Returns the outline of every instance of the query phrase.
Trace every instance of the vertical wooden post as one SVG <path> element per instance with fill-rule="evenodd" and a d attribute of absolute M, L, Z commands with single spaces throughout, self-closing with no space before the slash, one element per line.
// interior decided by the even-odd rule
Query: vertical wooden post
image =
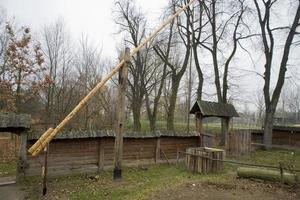
<path fill-rule="evenodd" d="M 160 158 L 160 137 L 158 137 L 156 142 L 156 146 L 155 159 L 155 163 L 157 164 L 159 162 Z"/>
<path fill-rule="evenodd" d="M 202 114 L 200 112 L 196 112 L 198 113 L 195 113 L 196 126 L 196 130 L 199 135 L 199 146 L 203 146 L 203 139 L 201 134 L 202 132 L 202 122 L 203 124 L 202 118 Z"/>
<path fill-rule="evenodd" d="M 99 138 L 101 139 L 98 142 L 98 173 L 102 170 L 104 169 L 104 145 L 103 138 Z"/>
<path fill-rule="evenodd" d="M 122 178 L 122 166 L 123 144 L 123 134 L 124 130 L 125 110 L 125 96 L 127 87 L 128 71 L 127 64 L 130 58 L 130 49 L 125 47 L 125 51 L 123 57 L 125 61 L 124 64 L 119 72 L 119 81 L 118 92 L 117 113 L 117 120 L 116 135 L 115 139 L 114 158 L 114 169 L 113 176 L 114 180 L 117 180 Z"/>
<path fill-rule="evenodd" d="M 18 168 L 17 172 L 18 179 L 22 174 L 23 176 L 25 175 L 25 171 L 27 166 L 27 136 L 27 132 L 24 132 L 20 133 L 20 142 L 18 164 Z"/>
<path fill-rule="evenodd" d="M 46 144 L 48 145 L 44 148 L 45 156 L 43 171 L 43 196 L 46 195 L 47 191 L 47 181 L 48 165 L 48 158 L 49 144 Z"/>
<path fill-rule="evenodd" d="M 225 128 L 224 132 L 225 130 L 225 147 L 227 152 L 229 149 L 229 132 L 230 118 L 228 117 L 223 121 L 225 121 L 225 125 L 224 130 Z"/>

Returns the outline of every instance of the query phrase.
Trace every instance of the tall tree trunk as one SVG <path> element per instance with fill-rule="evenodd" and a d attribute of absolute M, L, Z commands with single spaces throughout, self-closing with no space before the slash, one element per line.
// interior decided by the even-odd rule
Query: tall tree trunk
<path fill-rule="evenodd" d="M 201 100 L 202 98 L 202 92 L 203 84 L 204 80 L 202 71 L 200 66 L 199 61 L 197 50 L 197 45 L 193 45 L 193 49 L 194 57 L 195 64 L 198 76 L 198 80 L 197 95 L 197 100 Z"/>
<path fill-rule="evenodd" d="M 141 112 L 141 103 L 137 102 L 133 102 L 132 106 L 133 116 L 133 130 L 136 131 L 141 131 L 141 124 L 140 120 Z"/>
<path fill-rule="evenodd" d="M 267 108 L 266 110 L 264 124 L 264 134 L 263 141 L 265 145 L 272 145 L 272 136 L 274 123 L 274 119 L 275 109 Z M 267 149 L 271 148 L 267 146 L 266 149 Z"/>
<path fill-rule="evenodd" d="M 150 119 L 149 117 L 150 127 L 150 131 L 155 131 L 156 127 L 156 114 L 155 116 L 153 115 Z"/>
<path fill-rule="evenodd" d="M 169 104 L 167 114 L 167 130 L 174 130 L 174 119 L 175 111 L 177 96 L 178 91 L 181 78 L 176 77 L 172 77 L 172 88 L 171 95 L 169 99 Z"/>

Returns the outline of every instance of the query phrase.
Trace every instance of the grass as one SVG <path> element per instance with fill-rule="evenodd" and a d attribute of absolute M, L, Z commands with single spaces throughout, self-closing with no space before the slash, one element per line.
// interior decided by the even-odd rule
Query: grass
<path fill-rule="evenodd" d="M 163 165 L 157 165 L 155 166 L 150 166 L 147 170 L 136 168 L 125 168 L 123 171 L 123 181 L 118 182 L 112 181 L 112 171 L 105 171 L 96 176 L 98 180 L 91 180 L 84 175 L 70 176 L 53 179 L 49 180 L 49 188 L 51 188 L 51 196 L 55 196 L 60 199 L 80 199 L 84 200 L 93 199 L 110 199 L 114 200 L 121 199 L 129 200 L 133 199 L 146 199 L 153 193 L 167 187 L 172 187 L 183 182 L 188 179 L 200 177 L 200 175 L 194 175 L 191 173 L 173 166 Z M 33 187 L 36 183 L 37 179 L 27 180 L 25 184 Z M 29 194 L 31 198 L 34 197 L 39 197 L 35 194 L 37 190 L 32 190 Z"/>
<path fill-rule="evenodd" d="M 112 171 L 105 171 L 98 174 L 94 174 L 91 179 L 85 175 L 75 175 L 49 179 L 48 186 L 50 192 L 50 196 L 56 199 L 76 199 L 89 200 L 98 199 L 109 200 L 107 199 L 117 200 L 121 199 L 128 200 L 138 200 L 148 199 L 152 195 L 158 192 L 169 188 L 173 188 L 184 183 L 189 183 L 193 181 L 208 182 L 222 184 L 226 184 L 229 178 L 235 182 L 235 176 L 234 176 L 237 166 L 226 164 L 226 167 L 224 171 L 216 174 L 210 174 L 206 175 L 194 174 L 185 170 L 183 165 L 177 167 L 164 164 L 148 166 L 148 169 L 132 168 L 125 168 L 123 171 L 123 181 L 112 181 Z M 237 158 L 227 158 L 243 162 L 278 165 L 278 162 L 294 163 L 295 168 L 300 168 L 300 152 L 296 152 L 292 155 L 290 151 L 278 150 L 273 150 L 269 151 L 257 151 L 248 155 Z M 30 199 L 39 199 L 39 195 L 41 191 L 40 177 L 33 178 L 30 178 L 24 181 L 24 185 L 28 188 Z"/>
<path fill-rule="evenodd" d="M 203 130 L 214 134 L 220 134 L 221 124 L 222 123 L 211 122 L 209 123 L 203 123 Z M 187 131 L 187 123 L 182 121 L 183 122 L 178 121 L 176 122 L 175 120 L 174 125 L 174 130 L 179 131 Z M 149 120 L 141 120 L 141 131 L 144 132 L 148 132 L 150 131 L 150 127 Z M 166 121 L 157 121 L 156 124 L 156 129 L 159 130 L 166 130 L 167 124 L 166 126 Z M 237 129 L 254 128 L 258 128 L 254 126 L 250 126 L 250 127 L 244 124 L 234 124 L 234 128 Z M 127 121 L 126 126 L 126 130 L 133 130 L 133 122 L 131 121 Z M 191 119 L 190 124 L 190 129 L 191 131 L 195 131 L 196 130 L 195 126 L 194 119 Z"/>
<path fill-rule="evenodd" d="M 0 162 L 0 177 L 8 176 L 12 176 L 16 175 L 16 171 L 17 165 L 16 161 L 12 160 L 4 162 L 2 162 L 4 161 Z"/>
<path fill-rule="evenodd" d="M 261 164 L 277 166 L 279 167 L 279 163 L 283 163 L 284 166 L 289 167 L 292 169 L 295 169 L 300 170 L 300 150 L 296 151 L 285 150 L 277 149 L 271 149 L 273 150 L 266 151 L 262 150 L 258 150 L 248 155 L 243 156 L 238 158 L 230 157 L 227 159 L 236 160 L 242 162 L 257 164 Z M 228 165 L 226 165 L 230 168 L 231 167 L 236 168 L 236 166 Z M 300 173 L 296 173 L 299 175 L 300 177 Z"/>

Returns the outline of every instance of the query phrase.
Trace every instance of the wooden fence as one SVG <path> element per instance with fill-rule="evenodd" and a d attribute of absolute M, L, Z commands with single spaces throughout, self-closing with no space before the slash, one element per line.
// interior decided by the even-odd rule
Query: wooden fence
<path fill-rule="evenodd" d="M 18 154 L 20 141 L 19 136 L 15 135 L 12 136 L 14 137 L 0 137 L 0 162 L 4 162 L 12 160 L 16 158 Z"/>
<path fill-rule="evenodd" d="M 48 159 L 48 171 L 49 175 L 62 175 L 74 173 L 81 173 L 96 172 L 105 169 L 109 169 L 113 167 L 114 159 L 114 137 L 99 137 L 97 138 L 89 138 L 59 139 L 53 140 L 50 144 Z M 123 162 L 124 166 L 137 166 L 149 164 L 171 162 L 175 162 L 177 157 L 177 152 L 184 151 L 189 147 L 195 147 L 199 145 L 199 138 L 197 135 L 192 137 L 172 137 L 132 138 L 125 137 L 124 140 Z M 44 153 L 34 157 L 28 153 L 27 158 L 27 162 L 28 166 L 25 170 L 25 175 L 37 175 L 41 173 L 41 169 L 44 164 Z M 27 149 L 35 142 L 31 139 L 28 143 Z"/>
<path fill-rule="evenodd" d="M 251 132 L 248 130 L 235 130 L 231 132 L 230 132 L 228 136 L 229 138 L 228 143 L 228 147 L 227 147 L 229 155 L 238 156 L 247 154 L 251 152 Z"/>
<path fill-rule="evenodd" d="M 225 151 L 221 149 L 210 148 L 204 147 L 190 147 L 192 148 L 187 148 L 186 153 L 186 166 L 188 170 L 195 172 L 204 174 L 212 172 L 214 173 L 219 171 L 223 169 L 224 167 L 223 162 L 219 161 L 220 160 L 224 160 L 225 158 Z"/>

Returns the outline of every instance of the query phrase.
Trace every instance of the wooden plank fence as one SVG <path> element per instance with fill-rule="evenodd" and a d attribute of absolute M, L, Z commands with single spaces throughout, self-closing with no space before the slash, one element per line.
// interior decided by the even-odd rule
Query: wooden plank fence
<path fill-rule="evenodd" d="M 193 148 L 188 148 L 186 152 L 186 165 L 188 170 L 195 172 L 204 174 L 212 172 L 213 173 L 217 172 L 223 169 L 224 167 L 223 162 L 217 160 L 224 160 L 225 158 L 225 151 L 221 149 L 210 148 L 204 147 L 195 147 L 197 148 L 191 147 Z"/>
<path fill-rule="evenodd" d="M 247 154 L 251 152 L 251 132 L 248 130 L 233 130 L 235 131 L 231 131 L 228 136 L 229 137 L 227 150 L 228 150 L 229 155 L 238 156 Z"/>
<path fill-rule="evenodd" d="M 20 143 L 20 139 L 19 136 L 15 135 L 12 136 L 14 137 L 0 137 L 0 162 L 4 162 L 12 160 L 17 158 L 19 150 Z"/>

